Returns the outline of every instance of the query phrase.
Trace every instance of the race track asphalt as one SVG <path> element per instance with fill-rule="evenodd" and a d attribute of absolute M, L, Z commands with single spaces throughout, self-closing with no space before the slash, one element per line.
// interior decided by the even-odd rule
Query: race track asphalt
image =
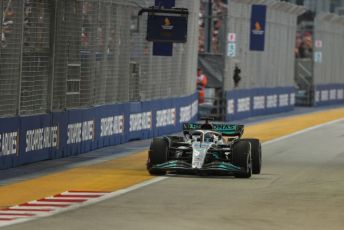
<path fill-rule="evenodd" d="M 261 175 L 255 175 L 250 179 L 236 179 L 232 177 L 215 177 L 181 176 L 171 175 L 161 181 L 96 204 L 52 216 L 2 228 L 15 230 L 24 229 L 28 230 L 41 229 L 51 230 L 58 229 L 95 229 L 99 230 L 114 229 L 237 229 L 344 229 L 344 120 L 316 128 L 276 141 L 271 141 L 272 139 L 302 130 L 306 128 L 343 117 L 343 109 L 329 112 L 324 112 L 311 115 L 304 115 L 255 125 L 247 129 L 247 135 L 259 136 L 264 141 L 263 148 L 263 169 Z M 13 193 L 18 193 L 15 188 L 19 189 L 26 185 L 36 185 L 38 190 L 45 187 L 38 183 L 48 183 L 51 189 L 50 194 L 55 194 L 56 190 L 66 191 L 71 188 L 99 188 L 113 191 L 120 188 L 119 181 L 127 182 L 124 187 L 152 178 L 143 171 L 145 167 L 132 165 L 129 167 L 125 165 L 134 160 L 144 162 L 145 153 L 140 153 L 87 167 L 87 172 L 85 168 L 72 169 L 71 178 L 68 184 L 63 187 L 63 182 L 58 182 L 59 186 L 54 187 L 48 180 L 64 178 L 59 173 L 31 180 L 0 187 L 0 192 L 12 189 Z M 83 186 L 76 176 L 92 178 L 91 172 L 108 178 L 97 179 Z M 116 168 L 120 174 L 126 174 L 128 179 L 122 178 L 118 175 L 107 174 Z M 17 202 L 14 198 L 10 203 L 0 196 L 0 200 L 3 206 Z"/>

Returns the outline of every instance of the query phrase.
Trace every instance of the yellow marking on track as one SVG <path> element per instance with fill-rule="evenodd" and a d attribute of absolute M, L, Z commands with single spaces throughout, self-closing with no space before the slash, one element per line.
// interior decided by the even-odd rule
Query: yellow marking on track
<path fill-rule="evenodd" d="M 145 151 L 104 162 L 88 166 L 79 167 L 56 173 L 53 173 L 33 179 L 2 186 L 0 186 L 0 207 L 6 207 L 53 195 L 70 190 L 114 191 L 128 187 L 152 178 L 147 172 L 145 166 L 147 156 L 147 152 Z M 313 126 L 344 117 L 344 109 L 335 109 L 328 111 L 320 112 L 283 118 L 246 127 L 245 132 L 245 137 L 256 137 L 264 141 L 270 140 L 282 136 Z"/>
<path fill-rule="evenodd" d="M 265 122 L 250 126 L 246 127 L 244 133 L 244 137 L 254 137 L 259 138 L 262 142 L 267 141 L 272 139 L 290 134 L 304 129 L 324 123 L 342 118 L 344 118 L 344 109 L 334 109 L 332 110 L 319 112 L 308 114 L 292 116 L 290 117 L 277 119 L 272 121 Z"/>
<path fill-rule="evenodd" d="M 3 186 L 0 187 L 0 207 L 6 207 L 53 195 L 69 190 L 92 191 L 113 191 L 133 185 L 152 178 L 146 171 L 145 164 L 147 156 L 147 152 L 139 152 L 139 153 L 123 157 L 94 165 L 80 167 L 64 171 L 58 173 L 54 173 L 25 181 Z"/>

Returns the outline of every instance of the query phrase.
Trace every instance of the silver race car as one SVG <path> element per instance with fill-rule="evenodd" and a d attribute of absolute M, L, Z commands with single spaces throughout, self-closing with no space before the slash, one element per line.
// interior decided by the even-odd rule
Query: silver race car
<path fill-rule="evenodd" d="M 183 124 L 183 136 L 166 136 L 153 139 L 148 154 L 147 169 L 151 175 L 163 175 L 167 173 L 181 173 L 186 174 L 193 173 L 203 175 L 211 174 L 218 175 L 233 175 L 240 178 L 250 178 L 252 174 L 260 174 L 262 161 L 261 144 L 258 139 L 241 139 L 244 129 L 244 125 L 224 124 L 210 124 L 207 118 L 204 124 L 192 123 L 187 123 Z"/>

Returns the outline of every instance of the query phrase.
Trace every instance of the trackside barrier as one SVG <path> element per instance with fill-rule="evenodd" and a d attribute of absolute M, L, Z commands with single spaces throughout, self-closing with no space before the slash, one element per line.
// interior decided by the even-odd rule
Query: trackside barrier
<path fill-rule="evenodd" d="M 295 90 L 294 86 L 295 64 L 294 50 L 297 24 L 297 17 L 305 11 L 302 7 L 282 1 L 258 0 L 231 0 L 228 7 L 227 36 L 226 42 L 227 48 L 225 67 L 224 85 L 224 89 L 226 93 L 227 106 L 226 121 L 246 118 L 254 116 L 285 112 L 293 110 L 295 103 Z M 241 70 L 241 80 L 237 85 L 234 79 L 234 72 L 237 66 Z"/>
<path fill-rule="evenodd" d="M 330 105 L 343 104 L 344 102 L 344 84 L 324 84 L 322 85 L 316 85 L 315 88 L 315 106 L 321 106 Z"/>
<path fill-rule="evenodd" d="M 104 147 L 119 144 L 138 139 L 144 139 L 180 131 L 182 122 L 196 121 L 198 109 L 197 93 L 193 95 L 169 99 L 162 99 L 144 102 L 134 102 L 112 105 L 108 105 L 84 109 L 76 109 L 35 116 L 4 118 L 0 118 L 0 169 L 4 169 L 43 160 L 60 158 L 80 154 Z"/>
<path fill-rule="evenodd" d="M 344 17 L 335 14 L 323 13 L 319 13 L 315 19 L 314 26 L 314 61 L 313 69 L 314 77 L 314 102 L 315 106 L 322 106 L 327 105 L 342 104 L 344 103 L 343 96 L 344 85 L 343 70 L 343 57 L 344 48 L 342 44 L 344 36 Z"/>
<path fill-rule="evenodd" d="M 276 88 L 264 88 L 242 89 L 237 89 L 230 91 L 226 93 L 227 105 L 227 110 L 226 121 L 236 120 L 246 118 L 253 116 L 266 115 L 275 113 L 279 113 L 291 111 L 294 109 L 295 99 L 295 87 L 278 87 Z"/>

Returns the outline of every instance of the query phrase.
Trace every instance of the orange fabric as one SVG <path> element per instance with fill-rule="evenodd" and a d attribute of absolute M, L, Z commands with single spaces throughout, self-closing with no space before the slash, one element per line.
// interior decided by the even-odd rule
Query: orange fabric
<path fill-rule="evenodd" d="M 204 89 L 206 87 L 207 83 L 207 79 L 206 75 L 202 74 L 202 75 L 197 77 L 197 84 L 203 87 Z"/>
<path fill-rule="evenodd" d="M 202 91 L 198 91 L 198 99 L 199 103 L 204 103 L 205 99 L 205 97 L 204 99 L 205 95 L 204 90 L 200 90 Z"/>
<path fill-rule="evenodd" d="M 197 76 L 197 85 L 198 93 L 199 103 L 204 103 L 205 99 L 204 96 L 205 98 L 205 88 L 207 84 L 207 79 L 206 75 L 202 74 Z"/>

